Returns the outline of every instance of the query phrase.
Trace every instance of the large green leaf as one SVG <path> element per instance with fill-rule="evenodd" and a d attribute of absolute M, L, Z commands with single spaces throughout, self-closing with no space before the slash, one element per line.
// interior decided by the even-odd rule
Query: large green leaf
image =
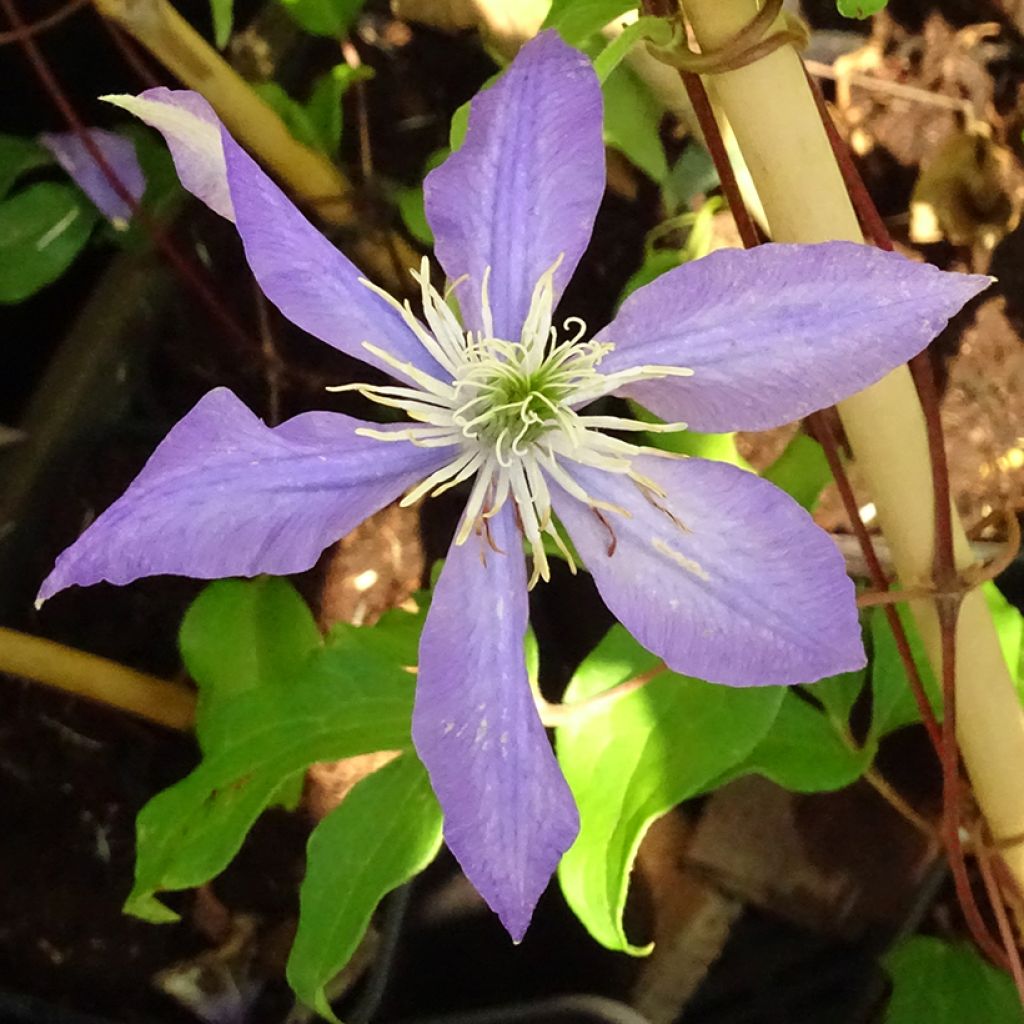
<path fill-rule="evenodd" d="M 831 791 L 842 788 L 859 778 L 872 762 L 876 746 L 871 742 L 861 750 L 845 739 L 830 718 L 793 692 L 787 690 L 771 727 L 739 769 L 730 773 L 730 777 L 749 774 L 759 774 L 792 791 L 805 793 Z"/>
<path fill-rule="evenodd" d="M 317 826 L 308 843 L 306 874 L 300 892 L 300 919 L 287 967 L 288 980 L 300 999 L 330 1021 L 335 1021 L 323 988 L 349 960 L 365 932 L 375 906 L 384 895 L 416 875 L 434 859 L 441 843 L 441 813 L 425 771 L 413 752 L 407 752 L 359 782 L 337 807 Z"/>
<path fill-rule="evenodd" d="M 622 917 L 631 869 L 642 837 L 655 819 L 743 761 L 771 725 L 785 692 L 778 688 L 733 689 L 666 672 L 642 688 L 590 716 L 557 729 L 557 756 L 581 811 L 581 832 L 559 867 L 559 879 L 568 903 L 595 939 L 610 948 L 641 956 L 648 948 L 635 946 L 625 934 Z M 580 701 L 654 668 L 659 663 L 620 626 L 615 626 L 577 671 L 565 695 L 566 702 Z"/>
<path fill-rule="evenodd" d="M 0 201 L 0 304 L 21 302 L 62 275 L 86 244 L 99 215 L 92 203 L 76 188 L 62 183 L 38 182 Z"/>
<path fill-rule="evenodd" d="M 138 815 L 136 880 L 125 909 L 151 920 L 173 920 L 171 912 L 154 898 L 156 893 L 198 886 L 218 874 L 234 856 L 255 819 L 310 764 L 379 751 L 411 749 L 410 724 L 415 676 L 407 669 L 415 660 L 415 638 L 422 624 L 422 614 L 393 612 L 372 628 L 339 627 L 289 675 L 287 701 L 276 684 L 243 691 L 217 705 L 216 747 L 187 778 L 153 798 Z M 285 646 L 275 647 L 268 640 L 260 666 L 283 664 Z M 232 678 L 244 659 L 235 651 L 227 668 L 216 670 L 222 678 Z M 303 631 L 295 617 L 290 626 L 292 644 Z"/>
<path fill-rule="evenodd" d="M 53 163 L 53 156 L 35 140 L 0 132 L 0 199 L 3 199 L 20 176 L 32 170 Z"/>
<path fill-rule="evenodd" d="M 296 677 L 302 673 L 309 655 L 321 648 L 321 636 L 306 604 L 290 584 L 278 577 L 263 577 L 253 581 L 223 580 L 210 584 L 191 605 L 183 621 L 179 636 L 179 645 L 186 668 L 199 686 L 200 698 L 197 720 L 197 735 L 206 754 L 217 750 L 225 737 L 222 710 L 242 693 L 266 688 L 278 694 L 282 709 L 288 703 Z"/>
<path fill-rule="evenodd" d="M 345 36 L 364 5 L 365 0 L 280 0 L 282 5 L 300 26 L 311 33 L 337 39 Z"/>
<path fill-rule="evenodd" d="M 883 963 L 892 980 L 893 987 L 883 1024 L 1021 1024 L 1024 1018 L 1014 984 L 1010 977 L 984 961 L 976 951 L 965 945 L 948 943 L 934 937 L 915 936 L 903 941 L 885 956 Z"/>
<path fill-rule="evenodd" d="M 548 14 L 543 24 L 543 28 L 555 28 L 568 45 L 579 47 L 593 35 L 600 31 L 614 19 L 638 6 L 636 0 L 553 0 Z"/>

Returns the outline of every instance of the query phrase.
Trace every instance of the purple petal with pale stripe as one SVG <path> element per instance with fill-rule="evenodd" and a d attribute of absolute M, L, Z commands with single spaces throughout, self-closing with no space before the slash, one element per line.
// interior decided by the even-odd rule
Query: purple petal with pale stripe
<path fill-rule="evenodd" d="M 489 522 L 492 544 L 474 534 L 463 546 L 452 546 L 435 591 L 422 636 L 413 728 L 414 742 L 443 809 L 445 840 L 470 880 L 517 942 L 523 937 L 537 901 L 579 829 L 578 813 L 538 716 L 525 665 L 524 644 L 528 618 L 527 586 L 521 538 L 509 503 Z"/>
<path fill-rule="evenodd" d="M 220 122 L 209 103 L 198 93 L 187 90 L 172 90 L 165 87 L 157 87 L 136 95 L 106 95 L 102 99 L 130 113 L 157 130 L 164 136 L 181 183 L 189 191 L 217 213 L 229 220 L 234 220 L 220 135 Z"/>
<path fill-rule="evenodd" d="M 564 491 L 553 488 L 554 507 L 573 540 L 609 609 L 644 646 L 665 660 L 671 669 L 709 681 L 738 686 L 803 683 L 862 667 L 865 663 L 852 581 L 846 576 L 844 561 L 831 540 L 793 500 L 766 481 L 730 465 L 695 458 L 675 460 L 644 455 L 634 460 L 634 468 L 667 492 L 664 498 L 648 497 L 627 478 L 572 464 L 566 466 L 591 497 L 624 507 L 632 517 L 605 511 L 603 518 Z"/>
<path fill-rule="evenodd" d="M 481 328 L 480 291 L 485 267 L 492 267 L 489 290 L 496 337 L 518 340 L 536 281 L 564 252 L 564 260 L 555 276 L 556 302 L 588 243 L 605 184 L 601 89 L 589 60 L 550 30 L 526 44 L 498 82 L 472 100 L 468 129 L 464 144 L 424 180 L 426 215 L 436 238 L 436 253 L 450 279 L 468 276 L 457 292 L 466 326 Z"/>
<path fill-rule="evenodd" d="M 66 587 L 106 581 L 120 585 L 147 575 L 174 574 L 206 579 L 264 573 L 289 574 L 309 568 L 324 549 L 452 457 L 450 449 L 420 449 L 404 441 L 384 442 L 356 435 L 355 430 L 367 424 L 340 414 L 317 412 L 300 415 L 275 428 L 269 428 L 230 391 L 222 388 L 208 393 L 167 435 L 128 490 L 57 559 L 56 566 L 40 588 L 39 600 L 45 600 Z"/>
<path fill-rule="evenodd" d="M 235 222 L 243 242 L 248 262 L 263 292 L 291 322 L 336 348 L 399 377 L 402 373 L 362 347 L 365 340 L 428 373 L 439 376 L 441 370 L 394 308 L 360 283 L 361 271 L 313 226 L 263 170 L 234 141 L 204 98 L 191 91 L 157 88 L 135 96 L 106 97 L 163 133 L 183 185 L 218 213 Z"/>
<path fill-rule="evenodd" d="M 950 273 L 869 247 L 844 241 L 813 245 L 764 245 L 749 251 L 725 249 L 666 273 L 628 298 L 616 319 L 596 337 L 617 346 L 602 363 L 601 371 L 612 372 L 643 364 L 686 366 L 696 371 L 692 378 L 670 378 L 630 385 L 621 390 L 667 420 L 682 420 L 698 431 L 758 430 L 789 422 L 843 399 L 872 384 L 922 350 L 964 304 L 991 284 L 988 277 Z"/>
<path fill-rule="evenodd" d="M 60 133 L 44 133 L 39 136 L 40 143 L 50 151 L 64 170 L 107 219 L 117 225 L 126 223 L 132 216 L 132 208 L 115 190 L 81 138 L 74 132 Z M 98 148 L 113 172 L 137 204 L 144 194 L 146 183 L 133 143 L 127 138 L 105 130 L 92 128 L 85 131 Z"/>

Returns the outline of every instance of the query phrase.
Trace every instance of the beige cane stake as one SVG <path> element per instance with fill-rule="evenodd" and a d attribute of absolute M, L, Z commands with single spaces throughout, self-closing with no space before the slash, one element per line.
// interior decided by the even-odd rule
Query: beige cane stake
<path fill-rule="evenodd" d="M 715 75 L 709 82 L 733 128 L 763 204 L 775 240 L 809 243 L 836 239 L 862 241 L 862 234 L 815 107 L 798 54 L 785 45 L 745 67 Z M 908 588 L 927 585 L 932 573 L 934 541 L 933 492 L 924 417 L 909 371 L 902 367 L 872 387 L 842 403 L 839 410 L 859 468 L 867 484 L 902 584 Z M 975 590 L 964 599 L 958 624 L 956 669 L 958 737 L 977 799 L 997 841 L 1024 835 L 1024 717 L 982 594 Z M 756 0 L 681 0 L 701 48 L 719 48 L 750 22 L 757 11 Z M 912 609 L 933 665 L 940 665 L 940 635 L 933 603 L 916 601 Z M 974 560 L 959 518 L 954 513 L 953 534 L 956 562 L 962 570 Z M 1009 844 L 1002 852 L 1019 885 L 1024 886 L 1024 843 Z"/>

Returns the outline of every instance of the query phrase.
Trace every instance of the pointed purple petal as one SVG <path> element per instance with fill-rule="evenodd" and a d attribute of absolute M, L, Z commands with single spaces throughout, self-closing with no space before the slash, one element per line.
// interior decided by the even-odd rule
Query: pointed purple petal
<path fill-rule="evenodd" d="M 678 672 L 719 683 L 741 686 L 807 682 L 861 667 L 865 664 L 852 582 L 847 578 L 843 559 L 826 533 L 790 497 L 757 476 L 726 464 L 696 458 L 681 460 L 645 456 L 634 459 L 634 468 L 666 492 L 665 498 L 648 498 L 627 478 L 572 464 L 571 474 L 591 497 L 618 505 L 631 512 L 631 518 L 604 511 L 604 520 L 566 492 L 553 489 L 554 506 L 611 611 L 640 642 Z"/>
<path fill-rule="evenodd" d="M 814 245 L 764 245 L 749 251 L 722 250 L 666 273 L 628 298 L 615 320 L 596 337 L 617 346 L 602 363 L 602 371 L 610 372 L 644 364 L 687 366 L 695 371 L 693 378 L 671 378 L 627 386 L 621 390 L 667 420 L 681 420 L 700 431 L 759 430 L 792 421 L 856 393 L 921 351 L 967 301 L 990 285 L 988 277 L 948 273 L 877 249 L 845 241 Z"/>
<path fill-rule="evenodd" d="M 300 415 L 271 430 L 226 388 L 209 392 L 167 435 L 125 494 L 106 510 L 59 558 L 40 590 L 40 601 L 67 587 L 106 581 L 121 585 L 143 576 L 171 573 L 205 579 L 266 573 L 287 574 L 310 568 L 322 550 L 451 458 L 451 450 L 418 448 L 404 441 L 382 441 L 358 436 L 354 431 L 366 423 L 338 414 L 319 412 Z"/>
<path fill-rule="evenodd" d="M 89 198 L 105 217 L 116 225 L 125 223 L 132 218 L 132 208 L 114 189 L 80 137 L 74 132 L 60 133 L 44 133 L 39 136 L 40 143 L 50 151 L 63 169 Z M 133 143 L 128 139 L 112 132 L 94 128 L 85 130 L 120 181 L 138 204 L 146 188 L 145 178 L 139 163 Z"/>
<path fill-rule="evenodd" d="M 433 376 L 442 372 L 394 308 L 360 282 L 361 271 L 308 221 L 277 185 L 234 141 L 204 98 L 191 91 L 156 88 L 135 96 L 106 97 L 163 133 L 183 185 L 216 212 L 235 222 L 242 239 L 248 262 L 264 293 L 288 319 L 314 336 L 340 350 L 395 375 L 401 374 L 362 347 L 368 341 Z"/>
<path fill-rule="evenodd" d="M 465 143 L 424 180 L 426 214 L 435 235 L 437 256 L 451 280 L 469 275 L 457 292 L 465 323 L 474 329 L 481 327 L 480 292 L 485 267 L 492 267 L 489 289 L 496 336 L 517 341 L 537 279 L 564 253 L 564 259 L 555 278 L 556 302 L 588 242 L 605 183 L 601 90 L 589 60 L 550 31 L 526 44 L 500 80 L 473 100 Z"/>
<path fill-rule="evenodd" d="M 106 95 L 103 99 L 135 116 L 160 132 L 165 138 L 182 185 L 215 212 L 229 220 L 234 220 L 220 135 L 220 122 L 209 103 L 198 93 L 187 90 L 172 90 L 165 87 L 157 87 L 136 95 Z"/>
<path fill-rule="evenodd" d="M 445 813 L 444 832 L 447 844 L 478 891 L 497 914 L 515 942 L 523 937 L 536 904 L 563 854 L 577 835 L 579 824 L 575 803 L 560 771 L 536 709 L 525 666 L 524 641 L 528 618 L 527 586 L 520 538 L 509 503 L 489 523 L 495 549 L 475 534 L 464 545 L 452 547 L 436 587 L 422 636 L 412 738 Z"/>

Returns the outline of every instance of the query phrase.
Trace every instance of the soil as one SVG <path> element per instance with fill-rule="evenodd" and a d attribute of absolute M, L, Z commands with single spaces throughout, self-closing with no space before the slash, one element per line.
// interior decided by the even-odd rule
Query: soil
<path fill-rule="evenodd" d="M 83 1013 L 118 1022 L 283 1021 L 292 1005 L 282 976 L 309 828 L 340 779 L 325 772 L 312 780 L 303 811 L 265 815 L 226 874 L 202 891 L 171 898 L 183 921 L 156 927 L 120 914 L 132 878 L 135 813 L 151 796 L 184 775 L 199 759 L 192 739 L 15 679 L 0 680 L 0 875 L 0 1020 L 69 1020 Z M 1010 155 L 998 202 L 968 218 L 978 237 L 915 244 L 908 215 L 916 181 L 964 121 L 946 108 L 896 98 L 882 86 L 830 93 L 836 117 L 899 244 L 944 266 L 998 275 L 999 286 L 936 342 L 954 495 L 969 523 L 1020 505 L 1024 492 L 1024 434 L 1020 406 L 1024 377 L 1024 229 L 1013 221 L 1020 208 L 1024 15 L 1015 3 L 892 2 L 889 15 L 876 20 L 862 63 L 880 83 L 895 82 L 968 101 L 991 128 L 991 143 Z M 865 786 L 830 797 L 787 798 L 794 855 L 789 877 L 814 920 L 768 898 L 749 875 L 732 881 L 743 894 L 729 943 L 687 1013 L 692 1022 L 868 1021 L 886 991 L 873 957 L 914 912 L 907 899 L 922 891 L 923 855 L 911 829 Z M 228 385 L 270 423 L 312 408 L 342 408 L 323 387 L 367 377 L 353 361 L 301 334 L 258 297 L 230 228 L 192 206 L 174 229 L 175 244 L 207 266 L 222 302 L 244 327 L 247 343 L 230 340 L 191 293 L 179 287 L 157 319 L 122 416 L 73 451 L 35 515 L 40 542 L 22 557 L 18 577 L 2 585 L 26 594 L 80 528 L 122 492 L 165 431 L 212 385 Z M 414 884 L 409 906 L 392 899 L 377 924 L 364 961 L 390 964 L 390 982 L 379 1019 L 401 1019 L 583 992 L 626 1000 L 644 983 L 641 963 L 603 951 L 587 937 L 554 888 L 545 896 L 527 940 L 515 950 L 445 854 Z M 386 189 L 416 180 L 427 157 L 445 142 L 450 115 L 494 70 L 474 40 L 394 23 L 383 3 L 371 3 L 354 44 L 377 75 L 364 92 L 374 175 L 362 183 L 368 230 L 395 225 Z M 459 508 L 456 496 L 416 512 L 387 509 L 340 543 L 297 582 L 325 627 L 335 620 L 366 622 L 411 594 L 447 546 Z M 67 593 L 37 613 L 21 598 L 5 622 L 167 677 L 183 678 L 174 638 L 184 610 L 201 587 L 195 581 L 165 578 Z M 4 337 L 33 340 L 13 346 L 0 385 L 0 423 L 17 423 L 65 333 L 114 254 L 99 247 L 39 298 L 2 312 Z M 591 325 L 604 324 L 659 215 L 657 190 L 629 168 L 615 167 L 624 188 L 605 199 L 591 249 L 564 300 Z M 557 569 L 553 583 L 532 595 L 532 617 L 542 649 L 545 693 L 556 699 L 575 666 L 611 622 L 590 583 Z M 47 50 L 88 119 L 100 116 L 89 96 L 136 86 L 93 25 L 86 11 L 45 37 Z M 651 851 L 638 873 L 627 918 L 638 941 L 659 931 L 674 892 L 710 899 L 706 879 Z M 932 764 L 919 735 L 911 729 L 883 750 L 884 773 L 922 810 L 934 809 L 937 794 Z M 865 896 L 845 931 L 824 925 L 835 909 L 823 866 L 840 863 L 844 885 Z M 360 179 L 359 96 L 346 100 L 345 165 Z M 42 101 L 15 105 L 22 120 L 3 128 L 26 133 L 59 126 Z M 688 850 L 710 805 L 698 802 L 666 820 Z M 786 431 L 742 438 L 744 452 L 762 466 L 782 449 Z M 37 96 L 35 83 L 11 47 L 0 58 L 18 95 Z M 835 495 L 825 494 L 818 519 L 835 532 L 849 529 Z M 315 46 L 302 56 L 305 76 L 338 59 L 331 46 Z M 893 862 L 854 848 L 865 833 L 900 855 Z M 823 0 L 810 13 L 816 26 L 849 28 Z M 380 955 L 391 926 L 401 927 L 396 960 Z M 532 1019 L 591 1020 L 587 1013 L 537 1011 Z M 198 2 L 179 5 L 205 28 L 206 6 Z M 345 1008 L 357 1015 L 365 990 L 356 985 Z M 726 817 L 738 793 L 715 805 L 715 814 Z M 949 894 L 939 893 L 936 919 L 953 905 Z M 353 586 L 369 569 L 377 578 L 367 590 Z M 1000 26 L 990 33 L 971 28 L 984 19 Z M 242 21 L 256 5 L 235 5 Z M 986 536 L 1002 537 L 999 520 Z"/>

